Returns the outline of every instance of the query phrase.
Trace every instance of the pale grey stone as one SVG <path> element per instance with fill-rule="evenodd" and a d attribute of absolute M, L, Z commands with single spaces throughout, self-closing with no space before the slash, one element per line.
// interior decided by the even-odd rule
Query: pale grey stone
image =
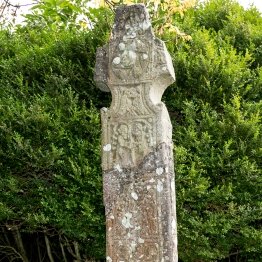
<path fill-rule="evenodd" d="M 143 5 L 120 6 L 116 11 L 116 16 L 111 38 L 108 44 L 97 50 L 95 73 L 95 80 L 99 88 L 112 94 L 112 103 L 109 109 L 103 108 L 101 112 L 102 122 L 102 158 L 104 201 L 106 214 L 107 234 L 107 260 L 114 262 L 124 261 L 129 262 L 157 262 L 164 261 L 177 262 L 177 236 L 173 161 L 172 128 L 167 110 L 161 99 L 163 93 L 167 87 L 175 81 L 175 76 L 171 58 L 163 42 L 154 36 L 146 9 Z"/>

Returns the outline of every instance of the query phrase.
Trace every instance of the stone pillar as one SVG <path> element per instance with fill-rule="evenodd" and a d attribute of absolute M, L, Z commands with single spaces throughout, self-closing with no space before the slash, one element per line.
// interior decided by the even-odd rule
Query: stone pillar
<path fill-rule="evenodd" d="M 101 109 L 102 123 L 102 145 L 103 151 L 102 160 L 104 201 L 106 216 L 107 238 L 107 261 L 116 262 L 152 262 L 177 261 L 177 240 L 174 177 L 173 163 L 172 128 L 167 110 L 161 99 L 163 93 L 167 87 L 175 81 L 174 71 L 171 58 L 163 42 L 154 36 L 149 19 L 148 13 L 143 5 L 120 6 L 117 10 L 112 35 L 108 44 L 97 50 L 95 73 L 95 80 L 99 88 L 112 93 L 112 103 L 109 109 L 105 108 Z"/>

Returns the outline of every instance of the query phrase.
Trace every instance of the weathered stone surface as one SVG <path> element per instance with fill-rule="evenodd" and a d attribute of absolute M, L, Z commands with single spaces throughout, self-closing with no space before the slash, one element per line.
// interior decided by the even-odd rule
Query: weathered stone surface
<path fill-rule="evenodd" d="M 107 234 L 107 261 L 118 262 L 131 262 L 148 261 L 152 262 L 177 261 L 177 246 L 175 200 L 174 177 L 172 147 L 172 128 L 167 110 L 161 99 L 163 92 L 175 79 L 174 71 L 171 59 L 163 42 L 155 37 L 144 5 L 120 6 L 116 11 L 115 23 L 109 44 L 97 50 L 97 55 L 95 73 L 95 80 L 100 90 L 112 92 L 112 103 L 109 109 L 105 108 L 101 109 L 102 123 L 102 141 L 103 153 L 102 160 L 104 191 L 104 201 L 106 212 Z"/>

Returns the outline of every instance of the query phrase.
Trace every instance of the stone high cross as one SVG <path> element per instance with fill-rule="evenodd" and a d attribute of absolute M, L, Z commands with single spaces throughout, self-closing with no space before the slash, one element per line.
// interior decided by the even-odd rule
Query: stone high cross
<path fill-rule="evenodd" d="M 112 94 L 112 103 L 109 109 L 105 108 L 101 109 L 102 121 L 102 144 L 103 150 L 102 161 L 104 200 L 106 216 L 107 240 L 107 262 L 177 262 L 177 240 L 174 177 L 172 148 L 172 128 L 167 110 L 161 99 L 163 93 L 167 87 L 175 81 L 174 71 L 171 58 L 163 42 L 154 36 L 146 9 L 144 5 L 140 5 L 120 6 L 117 10 L 112 35 L 108 44 L 97 50 L 95 73 L 95 80 L 99 88 Z"/>

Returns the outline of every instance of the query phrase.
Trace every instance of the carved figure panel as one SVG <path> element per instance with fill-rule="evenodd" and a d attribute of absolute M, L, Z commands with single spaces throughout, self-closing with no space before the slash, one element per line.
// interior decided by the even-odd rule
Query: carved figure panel
<path fill-rule="evenodd" d="M 120 94 L 117 98 L 122 98 L 117 101 L 116 109 L 117 108 L 115 113 L 114 111 L 114 114 L 127 118 L 133 118 L 138 116 L 142 116 L 149 115 L 152 111 L 148 110 L 148 106 L 144 100 L 144 93 L 143 86 L 139 85 L 141 86 L 132 86 L 128 88 L 126 87 L 119 90 Z"/>
<path fill-rule="evenodd" d="M 153 38 L 148 37 L 148 35 L 152 34 L 151 27 L 150 23 L 146 14 L 142 9 L 139 8 L 128 13 L 124 13 L 120 14 L 118 18 L 121 25 L 115 27 L 113 32 L 114 38 L 112 43 L 111 48 L 109 53 L 112 54 L 110 58 L 111 62 L 112 71 L 116 78 L 121 79 L 127 82 L 132 79 L 140 79 L 142 76 L 146 78 L 150 71 L 150 66 L 152 63 L 152 50 Z"/>
<path fill-rule="evenodd" d="M 119 123 L 111 126 L 113 136 L 112 141 L 112 159 L 113 163 L 120 165 L 122 167 L 131 167 L 139 163 L 143 158 L 150 150 L 154 144 L 153 137 L 154 137 L 152 124 L 153 118 L 147 118 L 143 119 L 139 119 L 126 123 Z"/>

